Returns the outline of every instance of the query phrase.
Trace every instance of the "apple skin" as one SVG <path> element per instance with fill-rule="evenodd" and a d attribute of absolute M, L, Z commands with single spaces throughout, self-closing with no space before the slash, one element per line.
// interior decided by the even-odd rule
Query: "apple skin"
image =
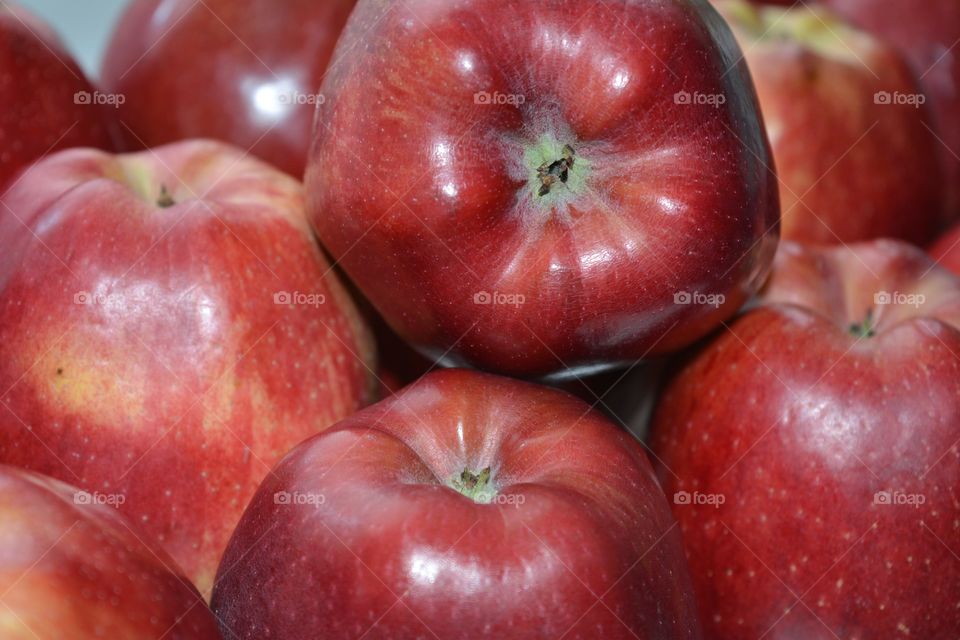
<path fill-rule="evenodd" d="M 960 218 L 960 51 L 956 48 L 960 37 L 960 4 L 954 0 L 923 0 L 922 11 L 914 0 L 821 0 L 853 23 L 883 38 L 899 48 L 921 80 L 925 93 L 929 97 L 935 122 L 931 127 L 937 131 L 940 139 L 937 148 L 945 167 L 946 185 L 948 189 L 948 206 L 951 219 Z"/>
<path fill-rule="evenodd" d="M 360 0 L 337 47 L 343 63 L 334 64 L 324 82 L 306 180 L 311 220 L 323 244 L 402 338 L 435 360 L 524 376 L 623 363 L 681 348 L 729 317 L 760 283 L 776 248 L 779 210 L 775 178 L 750 78 L 726 26 L 706 2 L 640 0 L 585 13 L 581 2 L 508 3 L 497 0 L 420 0 L 390 4 Z M 542 196 L 537 171 L 542 162 L 555 167 L 567 143 L 574 149 L 568 177 Z M 676 304 L 675 295 L 699 294 L 695 304 Z M 709 295 L 724 296 L 722 305 L 705 301 Z M 503 304 L 481 304 L 496 293 Z M 677 104 L 684 92 L 698 101 Z"/>
<path fill-rule="evenodd" d="M 220 142 L 190 141 L 135 154 L 113 156 L 91 150 L 63 151 L 33 166 L 4 198 L 0 216 L 0 385 L 7 423 L 0 433 L 0 462 L 26 467 L 92 490 L 124 494 L 121 511 L 163 544 L 207 597 L 220 556 L 247 501 L 271 466 L 295 444 L 362 407 L 373 392 L 371 337 L 313 239 L 304 215 L 302 185 L 281 172 Z M 317 305 L 274 303 L 279 292 L 312 294 Z M 164 209 L 155 203 L 164 185 L 175 204 Z"/>
<path fill-rule="evenodd" d="M 960 224 L 949 230 L 940 237 L 929 249 L 929 254 L 940 266 L 949 270 L 956 275 L 960 275 Z"/>
<path fill-rule="evenodd" d="M 88 640 L 92 638 L 109 638 L 113 640 L 142 640 L 161 637 L 171 640 L 220 640 L 216 622 L 202 598 L 169 556 L 151 543 L 113 508 L 100 501 L 114 496 L 95 496 L 96 503 L 77 489 L 48 477 L 0 464 L 0 604 L 0 629 L 4 640 L 36 640 L 43 637 L 64 640 Z"/>
<path fill-rule="evenodd" d="M 295 448 L 266 479 L 241 520 L 222 561 L 212 603 L 219 619 L 242 638 L 326 639 L 439 637 L 444 638 L 700 638 L 680 537 L 643 451 L 635 441 L 576 398 L 545 387 L 466 370 L 446 370 L 428 374 L 395 396 L 366 409 Z M 489 466 L 495 498 L 483 505 L 448 485 L 466 469 L 477 474 Z"/>
<path fill-rule="evenodd" d="M 658 463 L 658 474 L 680 522 L 707 637 L 720 639 L 749 638 L 859 639 L 906 637 L 951 638 L 960 635 L 960 530 L 960 506 L 955 489 L 960 483 L 960 329 L 960 281 L 909 244 L 882 240 L 840 248 L 804 248 L 787 242 L 781 246 L 770 282 L 757 305 L 686 362 L 666 386 L 654 415 L 651 445 Z M 917 505 L 875 503 L 877 491 L 924 496 L 925 503 Z M 880 292 L 924 295 L 923 304 L 875 305 Z M 872 311 L 873 336 L 859 338 L 851 331 Z M 700 493 L 699 504 L 678 504 L 680 491 Z M 718 507 L 706 502 L 710 495 L 726 497 Z"/>
<path fill-rule="evenodd" d="M 801 3 L 789 8 L 756 6 L 746 0 L 715 0 L 714 5 L 727 19 L 742 48 L 755 83 L 781 183 L 782 238 L 806 243 L 837 244 L 890 236 L 923 245 L 933 239 L 944 224 L 942 176 L 938 158 L 939 144 L 929 128 L 928 104 L 881 104 L 875 98 L 879 92 L 912 97 L 923 95 L 911 69 L 894 46 L 853 28 L 827 8 Z"/>
<path fill-rule="evenodd" d="M 103 105 L 78 103 L 74 96 L 81 91 L 93 96 L 95 90 L 58 37 L 47 24 L 12 2 L 4 2 L 0 8 L 0 130 L 3 151 L 0 155 L 0 191 L 6 188 L 22 168 L 53 151 L 78 146 L 87 146 L 112 150 L 114 145 L 111 135 L 113 122 Z"/>
<path fill-rule="evenodd" d="M 211 137 L 237 145 L 298 178 L 303 176 L 316 102 L 295 96 L 316 96 L 338 37 L 356 0 L 203 0 L 139 0 L 130 4 L 116 26 L 103 63 L 102 80 L 106 86 L 127 98 L 120 112 L 126 149 L 135 150 L 195 137 Z"/>

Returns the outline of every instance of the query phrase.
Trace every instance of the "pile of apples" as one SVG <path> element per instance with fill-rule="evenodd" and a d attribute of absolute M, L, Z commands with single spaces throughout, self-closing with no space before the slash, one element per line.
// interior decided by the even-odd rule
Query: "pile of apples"
<path fill-rule="evenodd" d="M 116 28 L 97 84 L 89 81 L 49 26 L 7 0 L 0 11 L 0 639 L 226 640 L 403 639 L 955 639 L 960 637 L 960 275 L 960 148 L 960 3 L 956 0 L 599 0 L 132 0 Z"/>

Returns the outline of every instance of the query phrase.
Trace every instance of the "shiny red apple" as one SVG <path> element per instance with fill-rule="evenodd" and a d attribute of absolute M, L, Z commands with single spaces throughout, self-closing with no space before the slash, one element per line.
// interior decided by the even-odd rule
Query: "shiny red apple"
<path fill-rule="evenodd" d="M 298 178 L 302 176 L 308 149 L 314 112 L 322 96 L 317 93 L 338 36 L 356 0 L 139 0 L 130 4 L 118 23 L 104 59 L 102 78 L 105 86 L 127 98 L 120 110 L 127 147 L 137 149 L 194 137 L 212 137 L 238 145 Z"/>
<path fill-rule="evenodd" d="M 396 395 L 351 417 L 292 451 L 266 478 L 234 533 L 218 573 L 212 606 L 224 625 L 243 639 L 278 637 L 286 640 L 368 638 L 458 638 L 675 639 L 700 637 L 679 535 L 642 449 L 633 439 L 573 397 L 547 388 L 462 369 L 430 373 Z"/>
<path fill-rule="evenodd" d="M 572 0 L 544 4 L 477 0 L 417 0 L 395 3 L 360 0 L 337 47 L 341 60 L 326 77 L 306 179 L 311 220 L 325 246 L 394 329 L 406 340 L 433 358 L 526 376 L 633 361 L 645 355 L 672 351 L 705 334 L 739 306 L 763 278 L 777 240 L 778 199 L 770 158 L 751 83 L 727 27 L 704 2 L 644 0 L 587 6 Z"/>
<path fill-rule="evenodd" d="M 220 640 L 217 624 L 201 597 L 169 556 L 149 541 L 112 507 L 119 495 L 85 492 L 47 477 L 0 464 L 0 636 L 6 640 L 87 640 L 99 637 L 114 640 Z"/>
<path fill-rule="evenodd" d="M 931 241 L 943 224 L 942 180 L 938 156 L 939 144 L 930 129 L 927 99 L 905 60 L 893 46 L 852 27 L 831 11 L 814 4 L 800 3 L 788 8 L 754 5 L 746 0 L 714 0 L 715 5 L 730 24 L 742 48 L 757 89 L 780 180 L 783 238 L 802 242 L 832 244 L 892 236 L 921 244 Z"/>
<path fill-rule="evenodd" d="M 960 2 L 954 0 L 867 0 L 821 0 L 852 22 L 897 46 L 912 66 L 924 89 L 935 121 L 932 125 L 938 136 L 937 150 L 944 163 L 949 210 L 952 218 L 960 218 L 960 48 Z"/>
<path fill-rule="evenodd" d="M 960 279 L 934 265 L 918 248 L 892 241 L 877 241 L 840 248 L 814 249 L 786 243 L 778 255 L 770 284 L 757 304 L 688 361 L 666 387 L 654 416 L 652 443 L 662 481 L 682 529 L 707 636 L 714 639 L 801 638 L 808 640 L 960 637 L 960 365 Z"/>
<path fill-rule="evenodd" d="M 0 212 L 0 400 L 6 418 L 0 434 L 0 462 L 31 468 L 88 489 L 124 495 L 121 511 L 161 542 L 203 592 L 209 592 L 220 555 L 249 498 L 272 465 L 295 444 L 357 410 L 371 393 L 372 350 L 369 335 L 312 237 L 304 215 L 301 185 L 281 172 L 222 143 L 195 140 L 136 154 L 114 156 L 91 150 L 64 151 L 36 165 L 3 197 Z"/>
<path fill-rule="evenodd" d="M 3 2 L 0 6 L 0 125 L 0 192 L 5 188 L 22 168 L 53 151 L 78 146 L 87 146 L 112 149 L 111 133 L 114 97 L 100 92 L 90 83 L 57 36 L 48 25 L 12 2 Z"/>

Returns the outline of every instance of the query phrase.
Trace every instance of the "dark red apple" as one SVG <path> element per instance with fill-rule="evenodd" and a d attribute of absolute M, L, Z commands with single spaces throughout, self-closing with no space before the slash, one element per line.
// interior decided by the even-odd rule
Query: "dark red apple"
<path fill-rule="evenodd" d="M 960 48 L 960 3 L 955 0 L 924 0 L 920 4 L 915 0 L 821 0 L 852 22 L 897 46 L 912 65 L 930 101 L 931 113 L 936 121 L 931 127 L 937 131 L 938 141 L 937 150 L 944 161 L 949 210 L 953 219 L 960 217 Z"/>
<path fill-rule="evenodd" d="M 139 0 L 130 4 L 116 27 L 105 57 L 102 76 L 105 86 L 127 98 L 120 111 L 127 147 L 137 149 L 194 137 L 212 137 L 236 144 L 299 178 L 303 173 L 314 112 L 321 97 L 317 92 L 338 37 L 356 0 L 160 0 Z"/>
<path fill-rule="evenodd" d="M 658 471 L 681 527 L 708 638 L 725 639 L 787 638 L 820 639 L 954 638 L 960 636 L 960 362 L 960 279 L 934 265 L 918 248 L 892 241 L 878 241 L 841 248 L 805 248 L 788 243 L 780 249 L 770 284 L 757 304 L 684 365 L 667 386 L 654 415 L 652 446 L 660 465 Z"/>
<path fill-rule="evenodd" d="M 714 0 L 714 4 L 730 24 L 742 48 L 757 89 L 780 180 L 783 239 L 812 243 L 836 244 L 882 237 L 895 237 L 921 244 L 931 241 L 944 221 L 941 177 L 936 137 L 928 128 L 927 100 L 905 60 L 893 46 L 854 28 L 826 8 L 802 2 L 788 8 L 754 5 L 746 0 Z"/>
<path fill-rule="evenodd" d="M 48 25 L 12 2 L 3 2 L 0 6 L 0 149 L 0 192 L 4 189 L 22 168 L 53 151 L 78 146 L 87 146 L 112 149 L 111 135 L 112 117 L 107 113 L 116 102 L 115 97 L 101 93 L 92 86 L 57 36 Z"/>
<path fill-rule="evenodd" d="M 761 281 L 776 244 L 779 207 L 769 153 L 748 74 L 727 28 L 705 2 L 639 0 L 627 3 L 586 5 L 575 1 L 515 3 L 498 0 L 416 0 L 394 3 L 360 0 L 337 47 L 343 62 L 333 65 L 324 83 L 306 179 L 311 220 L 325 246 L 402 338 L 432 357 L 525 376 L 634 361 L 644 355 L 668 352 L 691 342 L 734 312 Z"/>
<path fill-rule="evenodd" d="M 217 624 L 201 597 L 169 556 L 151 543 L 111 506 L 122 496 L 115 494 L 88 493 L 41 475 L 0 464 L 0 635 L 5 640 L 87 640 L 99 637 L 114 640 L 220 640 Z"/>
<path fill-rule="evenodd" d="M 463 370 L 430 373 L 393 397 L 358 413 L 295 449 L 268 475 L 235 531 L 218 573 L 212 606 L 224 625 L 244 639 L 275 637 L 287 639 L 410 638 L 678 639 L 700 637 L 679 535 L 642 449 L 635 441 L 574 397 L 540 386 Z"/>
<path fill-rule="evenodd" d="M 0 434 L 0 461 L 44 472 L 87 489 L 123 494 L 121 511 L 159 540 L 207 596 L 222 551 L 247 502 L 270 467 L 295 444 L 362 407 L 372 389 L 372 345 L 367 331 L 316 244 L 304 216 L 302 185 L 281 172 L 218 142 L 192 141 L 135 154 L 115 156 L 91 150 L 65 151 L 37 164 L 3 197 L 0 217 L 0 399 L 6 418 Z"/>
<path fill-rule="evenodd" d="M 940 237 L 930 248 L 929 253 L 939 265 L 949 270 L 955 274 L 960 275 L 960 226 L 955 226 Z"/>

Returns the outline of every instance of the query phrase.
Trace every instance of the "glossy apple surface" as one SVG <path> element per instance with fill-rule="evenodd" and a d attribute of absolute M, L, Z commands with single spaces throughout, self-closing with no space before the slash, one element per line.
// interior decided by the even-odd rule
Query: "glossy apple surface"
<path fill-rule="evenodd" d="M 64 151 L 34 166 L 4 198 L 0 220 L 0 384 L 6 421 L 0 433 L 0 461 L 43 472 L 87 489 L 124 494 L 120 510 L 160 541 L 204 593 L 209 591 L 219 557 L 249 498 L 272 465 L 298 442 L 357 410 L 367 399 L 373 367 L 369 335 L 313 239 L 304 216 L 302 186 L 290 177 L 224 144 L 194 140 L 136 154 L 114 156 L 90 150 Z"/>
<path fill-rule="evenodd" d="M 757 89 L 780 180 L 783 238 L 807 243 L 836 244 L 882 237 L 900 238 L 921 244 L 931 241 L 941 227 L 943 220 L 942 178 L 938 158 L 938 142 L 929 128 L 929 106 L 907 63 L 892 45 L 853 28 L 830 10 L 803 2 L 787 8 L 754 5 L 746 0 L 715 0 L 714 4 L 730 24 L 742 48 Z"/>
<path fill-rule="evenodd" d="M 508 3 L 497 0 L 418 0 L 396 4 L 360 0 L 337 47 L 343 58 L 326 77 L 306 179 L 310 215 L 321 241 L 401 337 L 432 357 L 523 376 L 624 362 L 675 349 L 706 333 L 743 302 L 764 275 L 777 240 L 778 200 L 769 154 L 750 81 L 728 29 L 705 2 L 643 0 L 587 10 L 581 2 Z"/>
<path fill-rule="evenodd" d="M 12 2 L 4 2 L 0 7 L 0 122 L 0 192 L 4 189 L 22 168 L 53 151 L 78 146 L 87 146 L 112 149 L 109 108 L 95 102 L 95 89 L 49 26 Z"/>
<path fill-rule="evenodd" d="M 296 448 L 268 475 L 237 528 L 219 570 L 212 606 L 224 625 L 246 640 L 273 635 L 289 640 L 310 639 L 440 637 L 671 639 L 700 637 L 678 532 L 642 449 L 635 441 L 574 397 L 547 388 L 465 370 L 448 370 L 429 374 L 390 399 L 366 409 Z"/>
<path fill-rule="evenodd" d="M 914 0 L 821 0 L 852 22 L 897 46 L 911 64 L 927 95 L 935 122 L 932 127 L 936 130 L 939 139 L 937 149 L 944 163 L 949 207 L 952 218 L 960 218 L 960 51 L 957 46 L 960 39 L 960 3 L 955 0 L 925 0 L 919 4 Z"/>
<path fill-rule="evenodd" d="M 960 635 L 960 503 L 957 498 L 960 469 L 960 281 L 912 246 L 891 241 L 877 241 L 844 248 L 806 249 L 786 242 L 778 255 L 770 284 L 755 309 L 748 312 L 690 360 L 667 386 L 654 415 L 652 446 L 660 465 L 658 471 L 682 529 L 707 636 L 719 639 L 951 638 Z"/>
<path fill-rule="evenodd" d="M 0 604 L 0 635 L 6 640 L 32 640 L 55 638 L 62 640 L 88 640 L 96 637 L 116 640 L 219 640 L 216 622 L 201 597 L 169 556 L 151 543 L 110 505 L 115 495 L 86 493 L 45 476 L 0 464 Z"/>
<path fill-rule="evenodd" d="M 319 87 L 340 32 L 354 4 L 354 0 L 203 0 L 141 0 L 131 3 L 117 25 L 105 57 L 102 75 L 104 85 L 127 98 L 119 114 L 126 126 L 122 129 L 128 149 L 138 149 L 194 137 L 211 137 L 235 144 L 298 178 L 302 177 Z"/>

